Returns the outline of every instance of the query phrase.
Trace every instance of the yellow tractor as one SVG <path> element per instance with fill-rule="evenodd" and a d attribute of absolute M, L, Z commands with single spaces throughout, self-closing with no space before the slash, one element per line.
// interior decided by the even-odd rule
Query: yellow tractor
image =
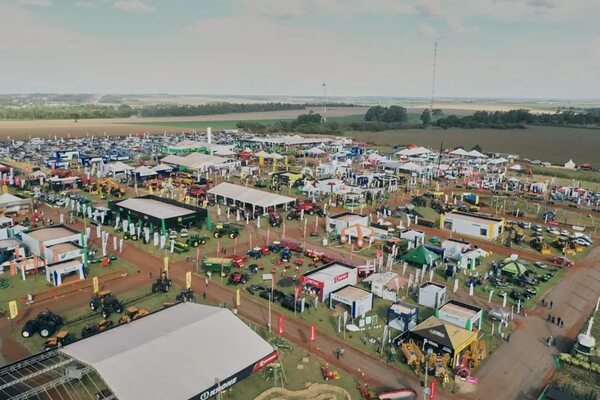
<path fill-rule="evenodd" d="M 126 324 L 136 320 L 145 316 L 149 314 L 149 311 L 143 308 L 139 309 L 135 306 L 127 307 L 126 314 L 118 320 L 119 324 Z"/>
<path fill-rule="evenodd" d="M 70 335 L 69 331 L 65 330 L 64 331 L 60 331 L 54 336 L 45 340 L 41 347 L 45 351 L 49 350 L 66 345 L 76 340 Z"/>

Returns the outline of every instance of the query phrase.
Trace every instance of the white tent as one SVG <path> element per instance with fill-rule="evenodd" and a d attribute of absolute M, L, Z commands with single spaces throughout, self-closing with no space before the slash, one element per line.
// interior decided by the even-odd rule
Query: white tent
<path fill-rule="evenodd" d="M 522 170 L 522 166 L 518 164 L 516 164 L 508 168 L 511 170 L 514 171 L 520 171 Z"/>
<path fill-rule="evenodd" d="M 574 169 L 576 168 L 576 164 L 571 159 L 566 163 L 565 162 L 564 167 L 567 169 Z"/>
<path fill-rule="evenodd" d="M 310 149 L 305 151 L 305 154 L 310 155 L 317 156 L 322 155 L 326 153 L 325 151 L 317 147 L 314 147 Z"/>
<path fill-rule="evenodd" d="M 472 150 L 467 153 L 467 154 L 469 157 L 478 158 L 487 158 L 487 156 L 480 152 L 476 150 Z"/>
<path fill-rule="evenodd" d="M 458 156 L 469 156 L 469 152 L 465 151 L 463 148 L 459 148 L 450 152 L 450 154 Z"/>
<path fill-rule="evenodd" d="M 269 207 L 274 207 L 281 206 L 295 202 L 294 198 L 247 187 L 224 182 L 208 190 L 208 193 L 225 199 L 243 203 L 244 204 L 265 209 Z"/>
<path fill-rule="evenodd" d="M 398 156 L 414 157 L 422 155 L 431 153 L 431 151 L 426 148 L 422 147 L 413 147 L 409 148 L 406 148 L 394 153 Z"/>
<path fill-rule="evenodd" d="M 140 177 L 148 177 L 157 175 L 157 172 L 146 166 L 139 166 L 132 171 L 133 174 Z"/>

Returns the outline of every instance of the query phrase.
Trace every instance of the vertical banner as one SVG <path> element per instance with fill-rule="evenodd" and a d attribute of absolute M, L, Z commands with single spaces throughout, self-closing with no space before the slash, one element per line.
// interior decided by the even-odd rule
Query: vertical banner
<path fill-rule="evenodd" d="M 169 258 L 167 255 L 163 260 L 164 267 L 163 269 L 164 271 L 167 275 L 168 277 L 169 263 Z"/>
<path fill-rule="evenodd" d="M 283 336 L 284 330 L 284 315 L 279 315 L 278 320 L 278 334 L 279 336 Z"/>
<path fill-rule="evenodd" d="M 192 283 L 192 275 L 191 271 L 187 271 L 189 272 L 186 272 L 186 289 L 191 289 Z"/>
<path fill-rule="evenodd" d="M 310 324 L 309 331 L 309 341 L 312 342 L 316 340 L 316 335 L 315 326 L 314 324 Z"/>
<path fill-rule="evenodd" d="M 431 388 L 429 398 L 429 400 L 433 400 L 435 399 L 436 391 L 437 381 L 434 379 L 431 384 Z"/>
<path fill-rule="evenodd" d="M 93 285 L 93 289 L 94 293 L 97 293 L 99 290 L 99 284 L 98 277 L 93 277 L 93 281 L 92 279 Z"/>
<path fill-rule="evenodd" d="M 18 308 L 16 300 L 14 300 L 9 302 L 9 313 L 10 319 L 15 319 L 18 315 Z"/>
<path fill-rule="evenodd" d="M 239 307 L 241 303 L 240 293 L 240 289 L 238 287 L 236 290 L 236 306 Z"/>

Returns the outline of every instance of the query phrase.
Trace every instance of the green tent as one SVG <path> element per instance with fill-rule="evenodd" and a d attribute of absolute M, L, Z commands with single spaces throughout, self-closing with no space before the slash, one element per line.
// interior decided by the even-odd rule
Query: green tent
<path fill-rule="evenodd" d="M 502 268 L 502 272 L 506 275 L 516 276 L 523 275 L 527 270 L 527 268 L 522 264 L 516 261 L 509 261 L 509 262 L 505 264 Z"/>
<path fill-rule="evenodd" d="M 401 257 L 402 260 L 412 264 L 422 265 L 426 265 L 431 266 L 434 262 L 440 258 L 437 254 L 427 249 L 423 245 L 409 251 Z"/>

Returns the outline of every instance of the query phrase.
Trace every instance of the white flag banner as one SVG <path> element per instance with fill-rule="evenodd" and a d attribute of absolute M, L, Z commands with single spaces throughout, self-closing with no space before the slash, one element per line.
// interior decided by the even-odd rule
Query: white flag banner
<path fill-rule="evenodd" d="M 128 232 L 128 226 L 129 226 L 126 220 L 123 220 L 122 223 L 123 232 L 126 233 Z"/>
<path fill-rule="evenodd" d="M 172 240 L 170 242 L 170 253 L 173 253 L 174 252 L 174 248 L 175 242 L 176 241 Z"/>
<path fill-rule="evenodd" d="M 459 283 L 459 282 L 458 278 L 455 278 L 453 290 L 454 293 L 456 293 L 458 289 Z"/>
<path fill-rule="evenodd" d="M 474 292 L 474 286 L 472 282 L 471 281 L 469 288 L 469 296 L 473 296 Z"/>
<path fill-rule="evenodd" d="M 102 234 L 101 228 L 102 227 L 98 225 L 96 228 L 96 238 L 100 238 Z"/>
<path fill-rule="evenodd" d="M 134 223 L 130 223 L 129 226 L 129 231 L 131 235 L 132 235 L 136 234 L 135 225 Z"/>
<path fill-rule="evenodd" d="M 164 249 L 164 248 L 166 244 L 166 235 L 161 235 L 160 238 L 160 248 L 163 249 Z"/>
<path fill-rule="evenodd" d="M 434 270 L 432 269 L 430 269 L 429 280 L 429 282 L 432 282 L 433 278 Z"/>
<path fill-rule="evenodd" d="M 119 252 L 122 253 L 123 249 L 124 240 L 121 238 L 119 242 Z"/>
<path fill-rule="evenodd" d="M 116 253 L 117 250 L 118 244 L 118 239 L 115 235 L 113 238 L 113 249 Z"/>
<path fill-rule="evenodd" d="M 60 224 L 64 224 L 64 214 L 61 213 L 59 217 L 60 223 Z"/>
<path fill-rule="evenodd" d="M 155 247 L 159 245 L 159 236 L 158 232 L 154 232 L 153 237 L 153 243 Z"/>
<path fill-rule="evenodd" d="M 494 291 L 495 290 L 491 290 L 489 294 L 488 301 L 488 303 L 491 303 L 492 298 Z"/>
<path fill-rule="evenodd" d="M 102 244 L 102 251 L 103 257 L 106 257 L 107 253 L 107 242 L 103 241 Z"/>
<path fill-rule="evenodd" d="M 502 307 L 506 307 L 507 299 L 507 293 L 504 293 L 503 296 L 503 300 Z"/>

